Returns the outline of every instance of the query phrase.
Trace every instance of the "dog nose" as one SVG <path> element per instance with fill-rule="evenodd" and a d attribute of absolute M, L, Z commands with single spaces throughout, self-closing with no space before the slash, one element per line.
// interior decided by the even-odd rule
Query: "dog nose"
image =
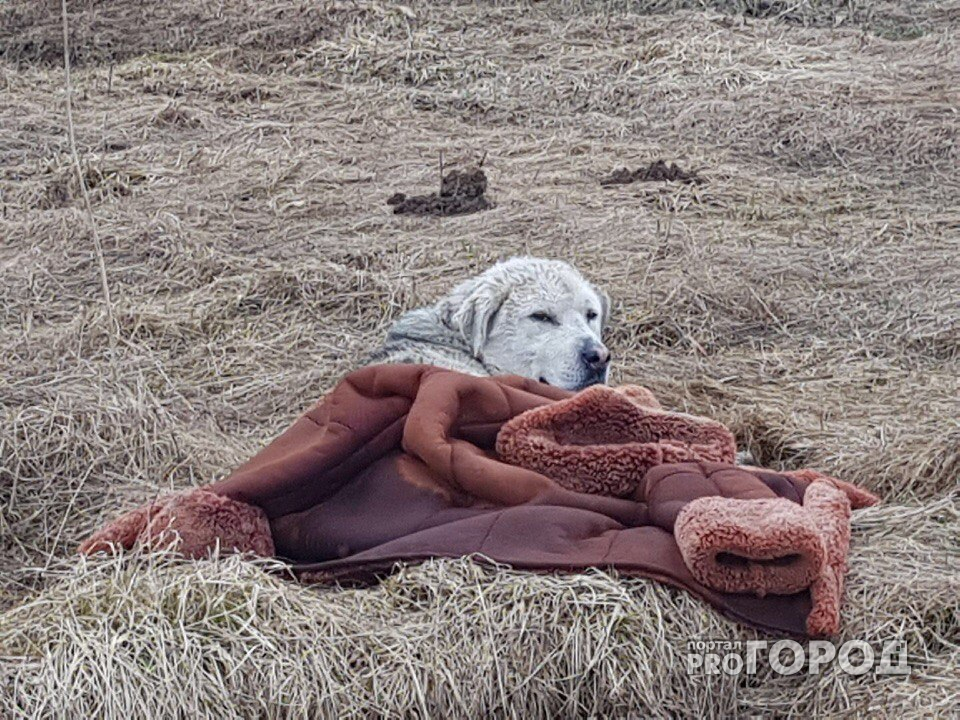
<path fill-rule="evenodd" d="M 584 363 L 590 370 L 601 371 L 605 369 L 610 359 L 610 353 L 608 349 L 601 345 L 591 345 L 583 351 L 581 356 Z"/>

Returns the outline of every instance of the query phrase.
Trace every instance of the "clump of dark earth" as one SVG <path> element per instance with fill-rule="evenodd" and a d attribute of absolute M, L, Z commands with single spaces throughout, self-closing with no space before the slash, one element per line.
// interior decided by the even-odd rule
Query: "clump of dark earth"
<path fill-rule="evenodd" d="M 700 184 L 705 181 L 694 171 L 684 171 L 675 163 L 667 164 L 662 160 L 658 160 L 644 167 L 632 171 L 625 168 L 620 168 L 607 177 L 600 180 L 600 184 L 604 186 L 633 183 L 639 181 L 676 181 L 688 184 Z"/>
<path fill-rule="evenodd" d="M 408 196 L 403 193 L 396 193 L 387 200 L 388 204 L 394 207 L 394 214 L 405 214 L 445 216 L 468 214 L 488 209 L 493 205 L 486 197 L 487 179 L 483 171 L 478 168 L 473 170 L 453 171 L 442 177 L 440 192 L 417 196 Z"/>

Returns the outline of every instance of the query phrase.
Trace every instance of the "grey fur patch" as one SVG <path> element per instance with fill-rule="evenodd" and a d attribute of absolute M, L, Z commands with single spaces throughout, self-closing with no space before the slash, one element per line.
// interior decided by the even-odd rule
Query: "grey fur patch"
<path fill-rule="evenodd" d="M 419 364 L 430 364 L 478 376 L 486 376 L 494 373 L 473 356 L 470 347 L 460 333 L 444 323 L 439 310 L 435 307 L 414 309 L 406 313 L 391 328 L 382 347 L 370 354 L 366 364 L 394 363 Z"/>

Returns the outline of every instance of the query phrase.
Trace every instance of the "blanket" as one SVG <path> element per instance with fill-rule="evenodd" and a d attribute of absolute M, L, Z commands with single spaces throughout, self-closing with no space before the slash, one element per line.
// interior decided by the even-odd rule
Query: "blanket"
<path fill-rule="evenodd" d="M 200 490 L 172 495 L 111 522 L 81 545 L 83 553 L 140 543 L 177 543 L 183 554 L 201 556 L 215 546 L 280 557 L 305 582 L 373 582 L 399 563 L 438 557 L 475 556 L 527 570 L 571 572 L 598 567 L 661 581 L 695 594 L 727 616 L 766 631 L 797 636 L 835 633 L 849 527 L 842 516 L 844 509 L 876 501 L 869 493 L 813 473 L 779 473 L 733 466 L 733 437 L 718 422 L 663 411 L 648 390 L 593 388 L 577 395 L 517 376 L 479 378 L 429 366 L 381 364 L 351 374 L 271 444 L 223 480 Z M 788 524 L 809 549 L 794 552 L 789 542 L 774 543 L 753 556 L 747 534 L 757 500 L 777 504 L 781 518 L 839 504 L 839 513 L 821 521 L 808 517 Z M 775 557 L 786 549 L 787 558 L 801 557 L 785 585 Z M 812 485 L 821 485 L 835 494 L 812 505 L 803 500 Z M 732 556 L 742 572 L 723 572 Z M 726 510 L 697 504 L 706 501 L 726 503 Z M 750 587 L 759 576 L 767 585 Z"/>

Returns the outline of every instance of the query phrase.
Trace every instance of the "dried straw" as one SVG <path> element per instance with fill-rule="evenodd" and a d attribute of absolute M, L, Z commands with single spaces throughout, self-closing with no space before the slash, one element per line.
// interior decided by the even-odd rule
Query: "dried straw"
<path fill-rule="evenodd" d="M 101 274 L 66 131 L 59 1 L 12 0 L 0 8 L 0 535 L 1 715 L 337 715 L 426 713 L 455 716 L 613 713 L 810 714 L 873 711 L 916 717 L 958 701 L 957 496 L 960 473 L 960 181 L 958 177 L 958 15 L 946 2 L 552 2 L 514 5 L 254 2 L 71 2 L 69 21 L 76 142 L 100 237 L 119 338 L 103 309 Z M 617 302 L 610 334 L 618 382 L 645 382 L 671 407 L 709 414 L 727 423 L 765 465 L 815 467 L 881 491 L 890 505 L 858 515 L 845 637 L 908 639 L 919 669 L 911 680 L 839 676 L 705 680 L 686 677 L 677 661 L 685 641 L 701 636 L 750 637 L 682 594 L 602 575 L 535 577 L 463 563 L 436 563 L 405 571 L 376 591 L 306 591 L 239 560 L 184 565 L 146 557 L 83 564 L 70 556 L 77 541 L 105 518 L 165 491 L 210 482 L 257 450 L 379 342 L 392 319 L 499 258 L 522 252 L 568 259 L 605 286 Z M 392 193 L 435 190 L 439 154 L 449 170 L 484 156 L 494 209 L 460 218 L 394 217 L 384 202 Z M 605 188 L 598 182 L 618 167 L 642 167 L 659 158 L 698 170 L 704 184 L 642 183 Z"/>

